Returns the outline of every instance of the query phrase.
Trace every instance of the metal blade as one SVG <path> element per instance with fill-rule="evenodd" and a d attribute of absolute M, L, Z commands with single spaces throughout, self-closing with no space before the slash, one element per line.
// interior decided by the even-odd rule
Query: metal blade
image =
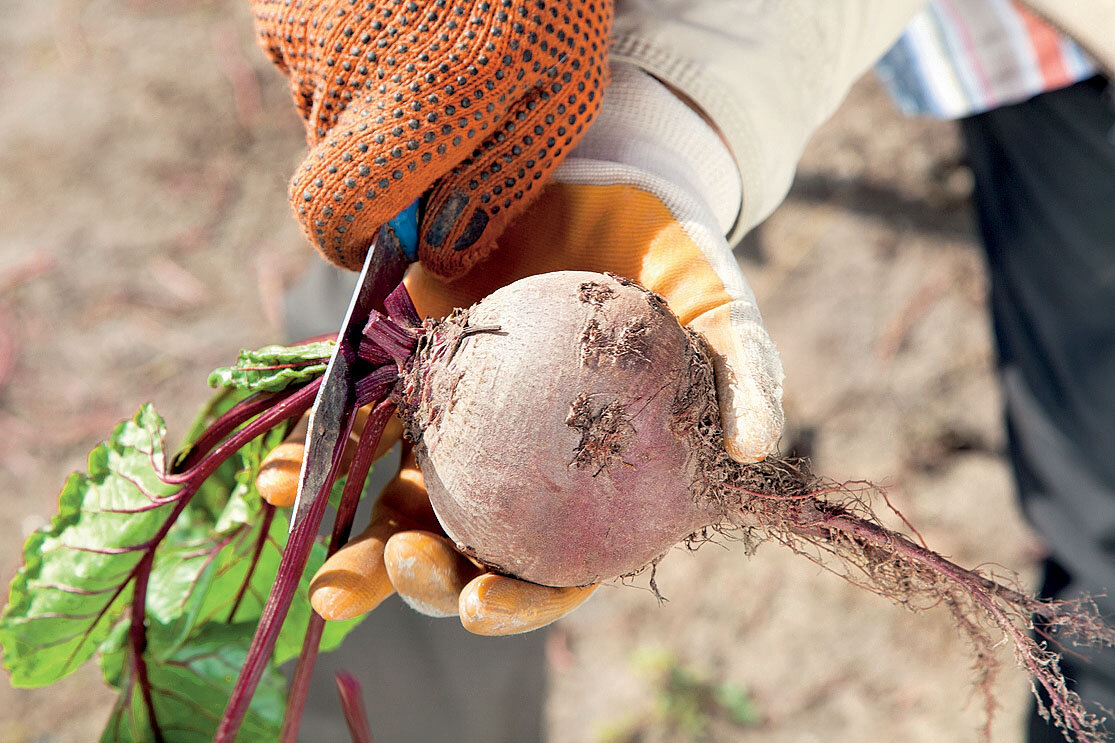
<path fill-rule="evenodd" d="M 369 251 L 331 356 L 309 417 L 305 450 L 290 529 L 301 522 L 319 497 L 329 497 L 322 491 L 331 474 L 331 470 L 339 464 L 351 418 L 354 413 L 354 383 L 353 368 L 360 336 L 373 309 L 382 309 L 384 299 L 402 280 L 408 261 L 393 229 L 384 226 Z"/>

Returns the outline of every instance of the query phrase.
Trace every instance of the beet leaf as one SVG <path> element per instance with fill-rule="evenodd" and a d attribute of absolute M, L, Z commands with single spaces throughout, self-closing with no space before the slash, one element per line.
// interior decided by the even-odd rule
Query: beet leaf
<path fill-rule="evenodd" d="M 254 623 L 244 622 L 235 624 L 209 623 L 187 644 L 178 648 L 164 659 L 149 666 L 148 682 L 159 729 L 164 739 L 176 743 L 207 743 L 211 740 L 219 717 L 245 656 L 254 631 Z M 125 646 L 101 657 L 101 666 L 107 680 L 121 692 L 100 739 L 101 743 L 126 743 L 155 740 L 152 724 L 130 662 L 130 648 Z M 285 704 L 285 680 L 273 666 L 264 677 L 254 696 L 239 737 L 243 741 L 275 740 L 279 729 Z M 159 625 L 149 625 L 148 636 L 155 645 L 163 645 L 170 640 Z"/>
<path fill-rule="evenodd" d="M 225 387 L 204 408 L 179 455 L 171 460 L 165 448 L 165 423 L 152 406 L 145 405 L 90 454 L 87 474 L 71 474 L 60 496 L 58 511 L 49 525 L 32 534 L 24 544 L 23 565 L 11 584 L 8 604 L 0 615 L 0 647 L 14 687 L 37 687 L 57 682 L 97 654 L 106 681 L 120 692 L 101 741 L 210 741 L 215 734 L 274 584 L 288 538 L 288 514 L 263 502 L 254 484 L 266 452 L 282 441 L 293 421 L 308 407 L 333 343 L 318 342 L 287 348 L 274 346 L 241 353 L 236 364 L 213 372 L 209 383 Z M 309 580 L 326 558 L 325 544 L 315 541 L 309 547 L 293 600 L 245 714 L 236 740 L 278 739 L 287 701 L 286 682 L 277 667 L 300 654 L 313 614 L 308 599 Z M 321 650 L 334 649 L 359 619 L 325 625 L 320 642 Z"/>
<path fill-rule="evenodd" d="M 151 406 L 143 406 L 132 420 L 119 424 L 110 439 L 93 450 L 88 460 L 89 474 L 72 474 L 59 497 L 59 509 L 49 525 L 31 535 L 24 546 L 23 565 L 11 583 L 9 601 L 0 619 L 0 642 L 13 687 L 31 687 L 51 684 L 68 675 L 92 656 L 130 604 L 133 574 L 144 555 L 144 546 L 156 536 L 175 507 L 177 488 L 161 483 L 153 467 L 163 463 L 164 422 Z"/>
<path fill-rule="evenodd" d="M 253 391 L 278 391 L 292 384 L 305 382 L 320 376 L 324 371 L 335 342 L 331 340 L 307 343 L 291 347 L 269 346 L 254 350 L 242 349 L 235 365 L 218 368 L 209 375 L 208 382 L 211 387 L 228 387 Z"/>

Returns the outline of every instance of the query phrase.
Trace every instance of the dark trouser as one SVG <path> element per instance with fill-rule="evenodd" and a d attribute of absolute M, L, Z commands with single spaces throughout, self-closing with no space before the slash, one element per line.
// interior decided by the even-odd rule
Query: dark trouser
<path fill-rule="evenodd" d="M 1050 597 L 1069 597 L 1084 593 L 1096 595 L 1103 614 L 1115 620 L 1115 108 L 1105 79 L 1099 77 L 961 121 L 975 180 L 975 203 L 990 273 L 992 311 L 1005 396 L 1010 456 L 1023 509 L 1049 549 L 1043 591 Z M 1115 711 L 1115 650 L 1085 652 L 1085 659 L 1066 655 L 1065 668 L 1079 693 L 1095 711 L 1098 704 Z M 1063 740 L 1063 736 L 1034 714 L 1030 729 L 1030 742 Z"/>

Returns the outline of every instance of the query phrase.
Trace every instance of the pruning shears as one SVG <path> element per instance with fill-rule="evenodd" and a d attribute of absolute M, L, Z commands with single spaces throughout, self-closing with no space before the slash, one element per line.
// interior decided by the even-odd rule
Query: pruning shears
<path fill-rule="evenodd" d="M 355 380 L 353 372 L 359 340 L 373 310 L 382 309 L 385 298 L 401 282 L 408 266 L 417 259 L 417 231 L 419 200 L 413 204 L 380 229 L 368 252 L 309 417 L 305 449 L 290 528 L 291 532 L 303 521 L 319 498 L 328 498 L 328 493 L 321 492 L 334 466 L 338 466 L 354 410 Z"/>

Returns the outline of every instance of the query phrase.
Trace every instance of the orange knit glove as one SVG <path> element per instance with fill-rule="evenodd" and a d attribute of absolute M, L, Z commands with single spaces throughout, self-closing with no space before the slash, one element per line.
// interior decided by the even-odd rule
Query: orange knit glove
<path fill-rule="evenodd" d="M 493 250 L 496 237 L 539 191 L 542 183 L 581 137 L 598 110 L 606 80 L 606 54 L 613 0 L 302 0 L 251 0 L 260 44 L 289 79 L 293 98 L 304 120 L 311 149 L 290 183 L 291 202 L 306 235 L 328 261 L 357 270 L 378 228 L 424 193 L 428 198 L 420 230 L 419 259 L 434 273 L 448 277 L 459 275 Z"/>

